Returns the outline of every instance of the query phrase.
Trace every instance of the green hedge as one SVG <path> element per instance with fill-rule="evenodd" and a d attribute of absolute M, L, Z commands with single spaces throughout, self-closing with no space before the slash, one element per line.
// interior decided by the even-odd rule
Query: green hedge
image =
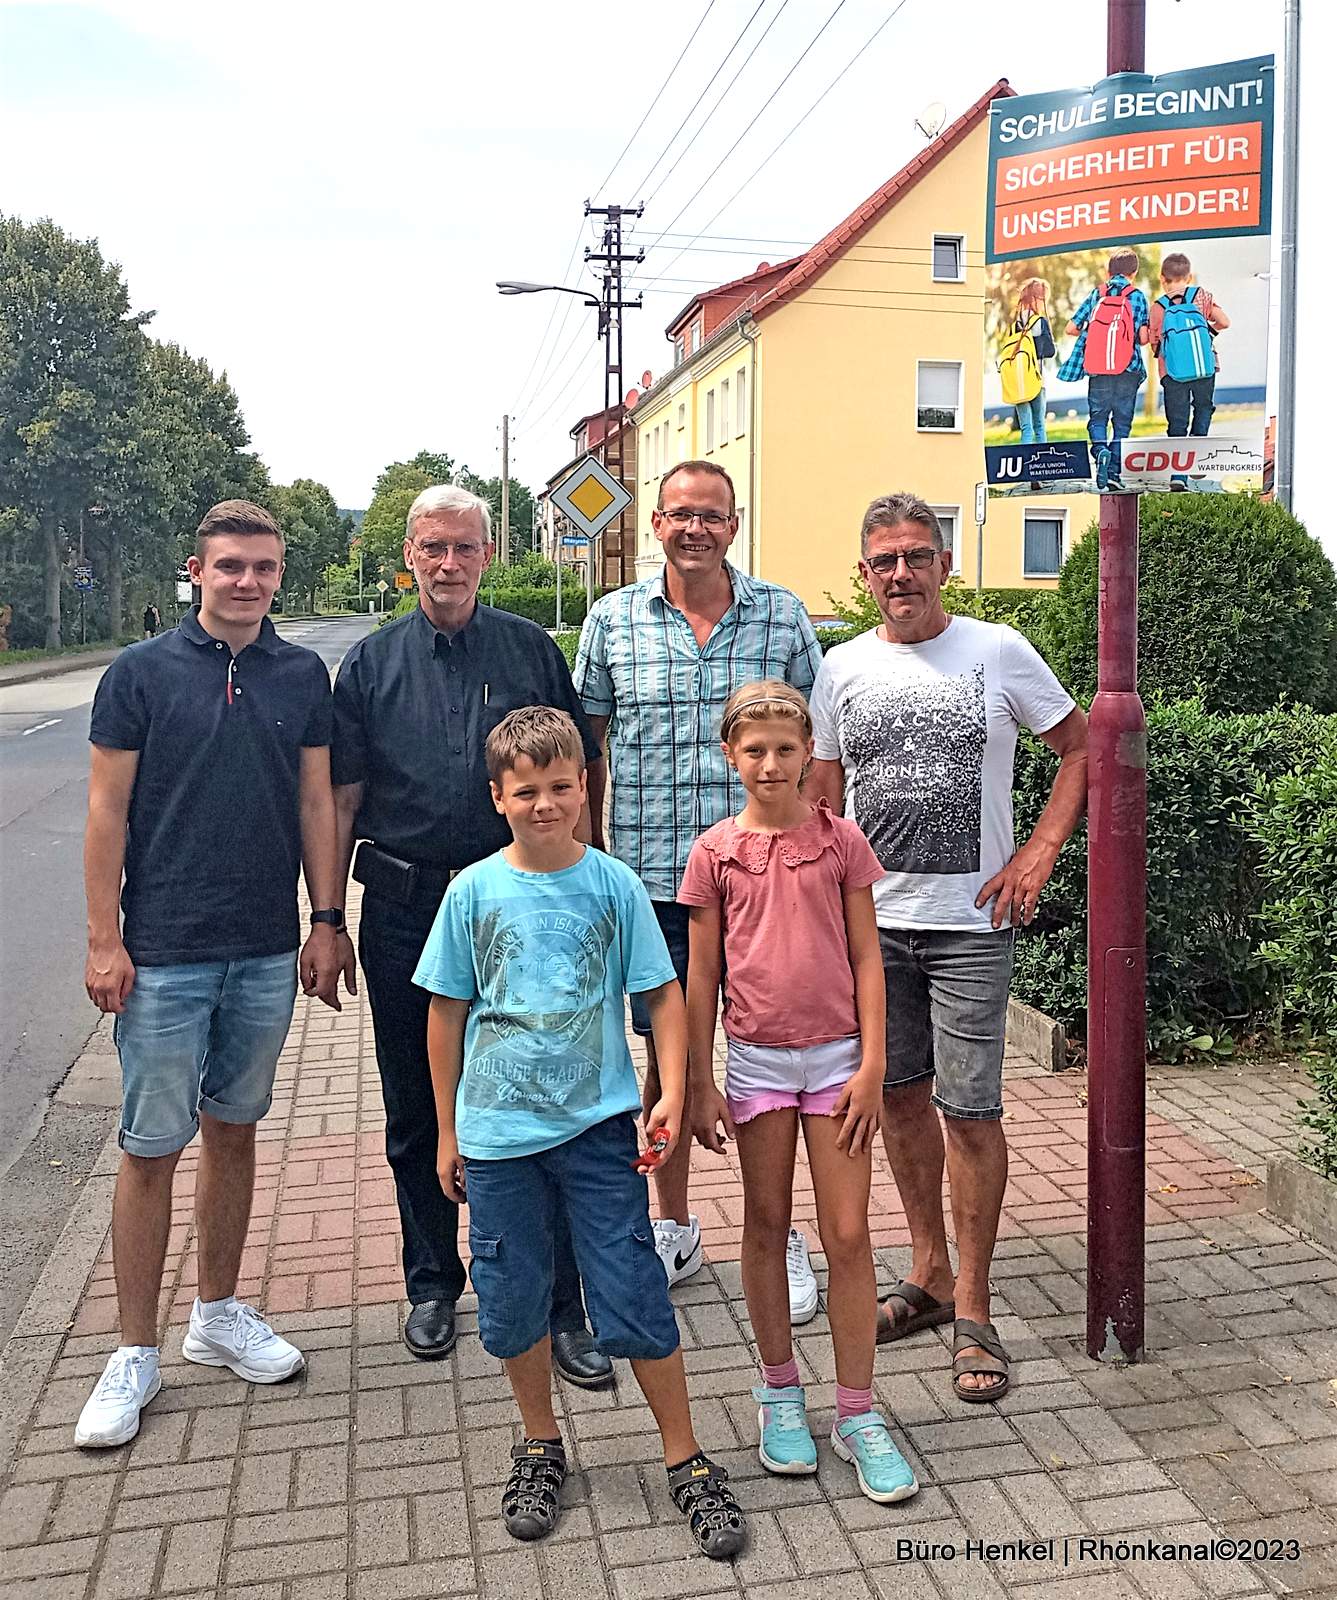
<path fill-rule="evenodd" d="M 1144 700 L 1198 698 L 1214 712 L 1256 712 L 1286 700 L 1337 711 L 1337 574 L 1317 541 L 1282 506 L 1244 495 L 1168 494 L 1140 496 L 1139 607 L 1139 686 Z M 1044 613 L 1044 652 L 1071 693 L 1085 700 L 1095 693 L 1099 533 L 1094 525 L 1075 546 L 1063 567 L 1058 589 Z"/>
<path fill-rule="evenodd" d="M 484 603 L 528 618 L 549 629 L 555 626 L 555 590 L 535 587 L 498 587 L 491 593 L 486 574 L 479 591 L 479 599 Z M 586 596 L 583 586 L 573 585 L 563 588 L 562 603 L 563 626 L 578 628 L 583 621 L 586 609 Z M 385 617 L 386 621 L 410 614 L 418 604 L 417 591 L 408 591 Z"/>
<path fill-rule="evenodd" d="M 1337 758 L 1337 718 L 1301 708 L 1246 715 L 1214 716 L 1197 701 L 1153 707 L 1148 711 L 1148 1041 L 1156 1053 L 1174 1055 L 1191 1048 L 1228 1050 L 1237 1035 L 1275 1021 L 1289 981 L 1296 996 L 1313 974 L 1299 953 L 1320 936 L 1336 951 L 1330 904 L 1334 880 L 1320 848 L 1308 866 L 1311 882 L 1329 890 L 1303 896 L 1305 922 L 1291 921 L 1300 908 L 1280 906 L 1270 921 L 1264 908 L 1276 885 L 1299 870 L 1285 853 L 1297 809 L 1324 804 L 1319 797 L 1297 798 L 1296 781 Z M 1033 926 L 1019 937 L 1013 993 L 1080 1033 L 1084 1029 L 1087 979 L 1085 825 L 1063 851 Z M 1025 736 L 1019 741 L 1016 774 L 1016 837 L 1027 838 L 1049 797 L 1056 762 L 1042 742 Z M 1294 941 L 1295 974 L 1269 950 L 1283 928 Z"/>

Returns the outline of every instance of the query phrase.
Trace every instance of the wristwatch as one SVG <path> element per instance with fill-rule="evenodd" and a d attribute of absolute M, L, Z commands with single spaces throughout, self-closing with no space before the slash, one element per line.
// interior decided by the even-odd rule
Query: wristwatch
<path fill-rule="evenodd" d="M 310 921 L 313 926 L 319 924 L 329 924 L 336 932 L 344 930 L 345 920 L 344 910 L 337 908 L 311 911 Z"/>

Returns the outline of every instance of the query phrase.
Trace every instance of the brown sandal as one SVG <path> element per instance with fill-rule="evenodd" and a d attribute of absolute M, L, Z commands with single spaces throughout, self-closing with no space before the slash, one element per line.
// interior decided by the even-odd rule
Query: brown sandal
<path fill-rule="evenodd" d="M 954 1327 L 952 1374 L 953 1388 L 957 1397 L 963 1401 L 973 1403 L 996 1401 L 1006 1394 L 1010 1385 L 1010 1361 L 996 1329 L 992 1324 L 980 1324 L 968 1319 L 956 1319 Z M 959 1378 L 969 1374 L 1000 1376 L 1002 1381 L 987 1388 L 963 1387 Z M 960 1354 L 971 1347 L 980 1347 L 989 1353 L 985 1356 Z"/>
<path fill-rule="evenodd" d="M 906 1280 L 899 1280 L 889 1292 L 888 1302 L 878 1304 L 876 1343 L 881 1344 L 895 1342 L 923 1329 L 940 1325 L 953 1320 L 955 1314 L 954 1301 L 940 1302 L 919 1286 Z M 906 1308 L 906 1315 L 900 1316 L 889 1307 L 894 1300 L 900 1300 Z"/>

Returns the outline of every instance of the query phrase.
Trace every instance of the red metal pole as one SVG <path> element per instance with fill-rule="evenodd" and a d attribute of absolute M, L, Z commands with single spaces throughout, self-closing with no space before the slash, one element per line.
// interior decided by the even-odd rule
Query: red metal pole
<path fill-rule="evenodd" d="M 1135 1361 L 1143 1356 L 1145 1317 L 1145 1060 L 1146 722 L 1137 687 L 1138 500 L 1134 495 L 1101 496 L 1098 667 L 1098 691 L 1091 709 L 1089 743 L 1088 1240 L 1087 1351 L 1095 1359 Z M 1108 0 L 1107 72 L 1144 71 L 1145 0 Z"/>

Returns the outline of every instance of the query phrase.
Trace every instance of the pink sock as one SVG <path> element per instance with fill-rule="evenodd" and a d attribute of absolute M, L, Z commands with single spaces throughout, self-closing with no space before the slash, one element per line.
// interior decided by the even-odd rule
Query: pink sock
<path fill-rule="evenodd" d="M 872 1388 L 860 1389 L 850 1388 L 837 1383 L 837 1422 L 842 1421 L 849 1417 L 860 1415 L 872 1410 Z"/>
<path fill-rule="evenodd" d="M 796 1358 L 792 1357 L 785 1363 L 773 1366 L 762 1363 L 762 1372 L 764 1384 L 770 1388 L 776 1389 L 800 1386 L 800 1376 Z"/>

